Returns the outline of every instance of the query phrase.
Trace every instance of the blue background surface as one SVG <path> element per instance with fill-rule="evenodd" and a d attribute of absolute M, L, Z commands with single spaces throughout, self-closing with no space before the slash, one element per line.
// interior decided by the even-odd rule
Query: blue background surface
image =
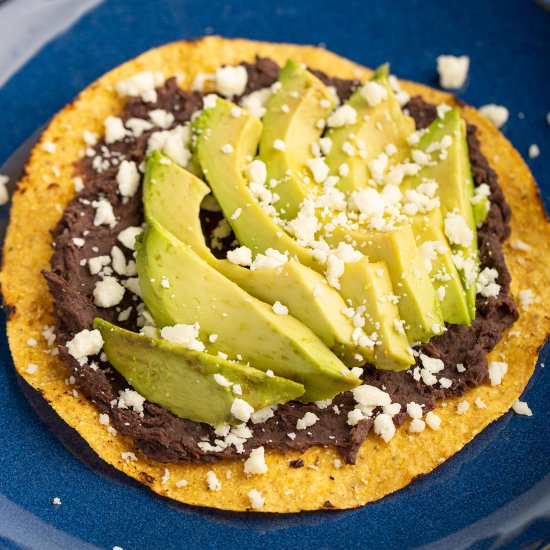
<path fill-rule="evenodd" d="M 539 366 L 524 395 L 535 413 L 532 419 L 509 414 L 485 430 L 476 440 L 434 472 L 379 502 L 354 511 L 313 513 L 290 516 L 233 514 L 179 506 L 156 496 L 90 457 L 76 434 L 65 428 L 15 376 L 3 332 L 0 341 L 0 548 L 111 548 L 116 545 L 129 549 L 210 548 L 413 548 L 427 545 L 431 548 L 519 548 L 531 543 L 535 549 L 550 541 L 550 415 L 547 405 L 550 369 Z M 234 2 L 183 0 L 138 1 L 120 0 L 100 3 L 67 30 L 50 41 L 0 88 L 0 163 L 84 87 L 107 70 L 149 48 L 169 41 L 215 33 L 225 36 L 302 43 L 324 43 L 329 49 L 371 67 L 389 60 L 396 75 L 437 86 L 435 59 L 441 53 L 468 54 L 472 60 L 468 82 L 458 95 L 473 106 L 493 102 L 508 106 L 511 117 L 503 131 L 525 157 L 529 144 L 538 143 L 542 156 L 528 161 L 541 188 L 548 209 L 550 201 L 550 170 L 546 161 L 550 146 L 550 129 L 545 119 L 550 109 L 550 14 L 527 0 L 442 2 L 430 1 L 250 1 Z M 8 16 L 12 0 L 0 6 L 0 28 Z M 21 159 L 13 158 L 0 172 L 17 170 Z M 61 507 L 50 504 L 55 495 L 62 499 Z M 31 38 L 39 33 L 34 27 L 25 30 Z M 14 29 L 24 42 L 28 38 L 20 28 Z M 66 450 L 60 438 L 86 465 Z M 547 359 L 550 346 L 546 346 L 540 361 Z M 45 26 L 57 24 L 44 15 Z M 5 221 L 8 208 L 2 207 L 0 215 Z M 40 409 L 40 420 L 32 407 Z M 50 1 L 51 7 L 63 0 Z"/>

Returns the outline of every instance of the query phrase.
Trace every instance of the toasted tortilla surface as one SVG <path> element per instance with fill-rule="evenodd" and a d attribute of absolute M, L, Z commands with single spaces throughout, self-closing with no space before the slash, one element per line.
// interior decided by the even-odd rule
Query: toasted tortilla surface
<path fill-rule="evenodd" d="M 188 89 L 198 72 L 211 72 L 221 65 L 253 60 L 256 55 L 269 57 L 282 65 L 288 57 L 335 76 L 366 80 L 373 72 L 321 48 L 209 37 L 197 41 L 172 43 L 149 51 L 107 73 L 81 93 L 76 100 L 56 115 L 32 152 L 25 174 L 14 195 L 10 222 L 4 247 L 4 262 L 1 278 L 4 302 L 13 308 L 7 326 L 10 347 L 17 372 L 47 400 L 60 417 L 80 434 L 104 461 L 151 488 L 156 493 L 183 503 L 237 511 L 250 510 L 249 490 L 258 489 L 266 503 L 259 511 L 284 513 L 327 508 L 327 501 L 336 509 L 353 508 L 376 500 L 409 484 L 416 477 L 430 472 L 472 440 L 482 429 L 505 413 L 520 396 L 534 370 L 538 354 L 550 329 L 550 316 L 545 305 L 550 298 L 550 279 L 540 256 L 550 243 L 550 229 L 533 176 L 517 151 L 501 133 L 470 106 L 459 105 L 465 119 L 478 127 L 477 135 L 512 209 L 512 237 L 503 245 L 512 280 L 511 293 L 517 299 L 520 290 L 531 289 L 536 300 L 527 308 L 520 307 L 520 319 L 489 355 L 489 360 L 506 361 L 510 367 L 500 386 L 481 385 L 459 398 L 448 399 L 434 410 L 442 419 L 441 429 L 410 435 L 405 424 L 388 444 L 371 433 L 361 448 L 355 465 L 334 465 L 340 454 L 332 448 L 313 447 L 302 453 L 266 452 L 267 474 L 245 477 L 242 460 L 227 460 L 211 465 L 157 463 L 136 452 L 137 460 L 123 459 L 121 453 L 135 452 L 131 438 L 112 434 L 99 422 L 98 411 L 82 394 L 73 395 L 73 388 L 65 383 L 67 369 L 59 359 L 51 354 L 42 333 L 45 325 L 54 325 L 53 301 L 40 271 L 50 266 L 51 232 L 74 193 L 74 165 L 85 146 L 82 136 L 85 129 L 102 135 L 104 118 L 118 114 L 124 104 L 115 91 L 116 82 L 143 70 L 161 71 L 165 76 L 180 75 L 182 88 Z M 414 83 L 401 81 L 401 87 L 411 95 L 421 95 L 428 102 L 457 104 L 452 95 Z M 220 491 L 209 490 L 206 479 L 207 471 L 214 471 L 223 486 Z M 465 414 L 456 415 L 456 404 L 465 400 L 471 404 Z M 511 243 L 519 239 L 532 247 L 530 252 L 511 247 Z M 307 467 L 290 469 L 288 461 L 301 457 Z M 41 148 L 49 140 L 57 146 L 54 155 Z M 479 397 L 487 406 L 479 409 L 473 403 Z M 39 366 L 32 375 L 26 371 L 30 363 Z M 27 345 L 29 337 L 38 340 L 38 346 Z M 187 480 L 187 486 L 176 487 L 179 480 Z M 170 477 L 162 481 L 167 467 Z"/>

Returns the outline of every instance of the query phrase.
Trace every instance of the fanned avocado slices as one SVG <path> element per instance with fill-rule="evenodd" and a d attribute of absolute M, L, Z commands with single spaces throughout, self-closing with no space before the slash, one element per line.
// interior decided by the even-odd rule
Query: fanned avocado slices
<path fill-rule="evenodd" d="M 300 399 L 306 402 L 332 398 L 339 393 L 357 386 L 360 382 L 311 330 L 290 315 L 278 315 L 266 304 L 258 300 L 218 272 L 189 247 L 177 239 L 153 220 L 149 220 L 148 226 L 136 244 L 138 277 L 143 299 L 159 327 L 199 323 L 202 338 L 211 340 L 210 349 L 233 355 L 239 354 L 244 362 L 250 362 L 254 367 L 295 381 L 304 385 L 306 392 Z"/>
<path fill-rule="evenodd" d="M 325 160 L 332 174 L 340 178 L 338 186 L 344 192 L 350 192 L 364 188 L 371 175 L 367 165 L 381 154 L 387 155 L 388 165 L 400 163 L 405 157 L 408 151 L 406 139 L 415 129 L 414 120 L 403 113 L 389 82 L 389 67 L 385 65 L 376 70 L 372 78 L 354 92 L 344 106 L 352 109 L 355 114 L 355 122 L 330 128 L 325 136 L 333 142 Z"/>
<path fill-rule="evenodd" d="M 354 355 L 359 352 L 366 360 L 372 358 L 372 349 L 364 348 L 353 342 L 353 324 L 343 313 L 347 305 L 338 292 L 326 284 L 326 280 L 318 273 L 292 259 L 276 268 L 251 270 L 226 260 L 216 258 L 205 243 L 199 218 L 200 204 L 211 191 L 203 182 L 156 151 L 148 160 L 143 187 L 143 200 L 146 220 L 154 220 L 182 242 L 188 245 L 207 262 L 223 275 L 257 298 L 271 304 L 278 300 L 289 309 L 289 313 L 305 324 L 330 348 L 348 363 L 355 364 Z"/>
<path fill-rule="evenodd" d="M 401 319 L 405 322 L 404 327 L 410 343 L 428 341 L 431 337 L 442 333 L 444 328 L 441 307 L 432 283 L 426 271 L 418 250 L 412 230 L 408 224 L 387 232 L 363 231 L 348 231 L 337 227 L 332 236 L 335 242 L 348 241 L 358 250 L 362 252 L 373 262 L 383 262 L 387 265 L 392 284 L 394 294 L 390 296 L 382 296 L 378 299 L 393 300 L 397 303 Z"/>
<path fill-rule="evenodd" d="M 234 116 L 236 106 L 218 98 L 214 107 L 204 110 L 194 123 L 197 134 L 195 148 L 202 169 L 228 221 L 235 232 L 240 243 L 252 249 L 254 253 L 264 253 L 269 247 L 298 258 L 301 263 L 323 273 L 326 267 L 314 260 L 312 251 L 302 246 L 283 230 L 253 197 L 242 174 L 246 165 L 254 156 L 262 126 L 258 119 L 247 113 L 241 112 L 238 116 Z M 395 329 L 392 339 L 382 340 L 381 346 L 387 346 L 389 355 L 397 357 L 409 357 L 407 340 Z M 384 322 L 383 316 L 387 311 L 380 307 L 378 301 L 368 301 L 365 305 L 367 315 L 372 319 L 374 324 Z M 372 270 L 359 270 L 356 275 L 363 278 L 357 283 L 369 288 L 376 284 L 371 280 Z M 348 296 L 344 287 L 340 291 L 345 300 L 355 301 L 355 294 Z M 232 144 L 232 153 L 225 153 L 222 149 L 227 142 Z M 399 315 L 396 308 L 392 313 L 395 319 L 399 320 Z M 396 364 L 395 369 L 403 368 L 401 364 Z M 386 333 L 379 334 L 382 339 Z M 238 212 L 238 216 L 231 214 Z"/>
<path fill-rule="evenodd" d="M 415 176 L 406 179 L 402 185 L 414 188 L 427 179 L 438 183 L 437 193 L 439 197 L 445 233 L 454 254 L 454 260 L 462 279 L 471 318 L 475 318 L 476 282 L 479 266 L 476 223 L 472 206 L 472 198 L 475 194 L 468 154 L 465 123 L 457 108 L 452 108 L 436 119 L 422 136 L 415 148 L 429 154 L 430 162 Z"/>
<path fill-rule="evenodd" d="M 302 396 L 305 388 L 300 384 L 277 376 L 269 376 L 264 372 L 246 365 L 204 352 L 190 350 L 179 344 L 128 331 L 97 317 L 94 321 L 94 328 L 100 331 L 104 341 L 104 350 L 111 365 L 145 398 L 167 409 L 177 416 L 215 426 L 234 419 L 231 410 L 236 398 L 243 400 L 255 410 L 271 405 L 284 403 Z"/>
<path fill-rule="evenodd" d="M 296 217 L 299 205 L 310 193 L 315 191 L 316 185 L 313 171 L 305 161 L 312 156 L 312 147 L 316 146 L 324 128 L 325 119 L 334 107 L 335 101 L 328 88 L 315 76 L 302 65 L 290 59 L 281 71 L 279 78 L 280 87 L 268 101 L 266 113 L 263 119 L 263 129 L 259 146 L 259 157 L 266 163 L 268 182 L 277 182 L 273 188 L 279 199 L 273 203 L 282 218 L 291 219 Z"/>

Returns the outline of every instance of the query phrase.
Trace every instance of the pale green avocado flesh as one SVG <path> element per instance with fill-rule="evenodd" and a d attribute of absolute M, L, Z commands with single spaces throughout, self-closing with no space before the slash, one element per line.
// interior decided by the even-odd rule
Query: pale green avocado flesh
<path fill-rule="evenodd" d="M 100 331 L 104 341 L 103 349 L 111 365 L 146 399 L 167 409 L 177 416 L 214 425 L 235 420 L 230 411 L 236 397 L 244 400 L 255 410 L 299 398 L 304 392 L 304 387 L 299 383 L 276 376 L 270 376 L 258 369 L 203 352 L 189 350 L 178 344 L 132 332 L 115 326 L 97 317 L 94 321 L 94 328 Z"/>
<path fill-rule="evenodd" d="M 279 182 L 273 187 L 279 198 L 274 204 L 281 216 L 286 219 L 292 219 L 296 217 L 300 203 L 317 188 L 311 171 L 305 161 L 312 156 L 311 148 L 320 138 L 324 128 L 318 123 L 325 120 L 334 107 L 334 99 L 328 88 L 316 77 L 303 66 L 290 59 L 281 72 L 279 78 L 280 87 L 268 101 L 266 113 L 263 119 L 263 130 L 259 146 L 259 156 L 266 164 L 268 182 Z"/>
<path fill-rule="evenodd" d="M 441 306 L 435 292 L 434 287 L 425 268 L 417 247 L 412 229 L 408 224 L 388 232 L 362 231 L 347 231 L 338 229 L 334 231 L 333 238 L 338 241 L 345 240 L 349 242 L 358 250 L 362 252 L 373 262 L 384 262 L 388 269 L 393 288 L 392 296 L 380 296 L 381 299 L 392 300 L 397 304 L 401 318 L 404 322 L 404 328 L 410 343 L 428 341 L 431 337 L 442 333 L 444 328 Z"/>
<path fill-rule="evenodd" d="M 384 65 L 377 70 L 370 81 L 379 85 L 385 90 L 387 96 L 375 105 L 370 105 L 364 95 L 362 86 L 355 91 L 345 105 L 353 108 L 356 113 L 356 123 L 328 129 L 326 136 L 332 140 L 332 146 L 325 160 L 333 175 L 340 177 L 338 185 L 342 191 L 350 192 L 364 188 L 370 176 L 367 163 L 386 151 L 387 144 L 393 144 L 397 151 L 389 157 L 389 164 L 396 164 L 405 158 L 408 147 L 405 139 L 415 130 L 413 119 L 403 113 L 390 85 L 388 66 Z M 344 164 L 347 168 L 347 173 L 341 171 Z M 354 151 L 351 156 L 347 151 Z"/>
<path fill-rule="evenodd" d="M 311 330 L 290 315 L 278 315 L 265 303 L 258 300 L 217 271 L 188 246 L 182 243 L 151 219 L 137 246 L 137 269 L 143 300 L 159 327 L 199 323 L 202 341 L 206 341 L 210 335 L 216 334 L 215 342 L 209 343 L 209 349 L 215 352 L 220 351 L 234 358 L 238 353 L 247 362 L 264 371 L 271 370 L 276 374 L 303 384 L 307 390 L 301 399 L 307 402 L 331 398 L 340 393 L 361 383 Z"/>
<path fill-rule="evenodd" d="M 246 123 L 243 119 L 250 115 L 231 116 L 235 106 L 224 100 L 218 99 L 215 107 L 203 111 L 194 123 L 198 132 L 196 147 L 196 152 L 207 179 L 224 213 L 233 212 L 238 204 L 245 204 L 237 218 L 228 220 L 237 235 L 239 242 L 257 252 L 263 253 L 267 248 L 274 248 L 297 258 L 301 263 L 323 273 L 325 268 L 313 259 L 312 252 L 301 245 L 281 229 L 253 198 L 242 175 L 246 159 L 253 157 L 258 141 L 256 128 L 256 123 Z M 393 346 L 388 355 L 398 357 L 411 357 L 408 349 L 409 343 L 394 330 L 394 337 L 386 339 L 384 345 Z M 384 319 L 380 317 L 380 308 L 373 301 L 368 301 L 365 305 L 368 314 L 375 325 L 385 323 Z M 357 285 L 367 288 L 372 287 L 371 270 L 359 270 Z M 343 286 L 340 292 L 345 301 L 356 302 L 356 293 L 347 294 L 347 286 Z M 224 143 L 233 143 L 234 155 L 226 155 L 221 149 Z M 395 369 L 403 368 L 402 360 L 397 362 Z M 378 366 L 377 353 L 372 362 Z M 368 358 L 372 353 L 366 353 L 364 357 Z M 413 364 L 413 360 L 409 359 L 407 364 Z M 385 359 L 384 367 L 388 367 Z"/>
<path fill-rule="evenodd" d="M 442 117 L 438 117 L 428 128 L 415 148 L 425 151 L 430 150 L 430 145 L 440 143 L 447 136 L 453 140 L 450 145 L 442 156 L 438 151 L 432 152 L 432 163 L 422 169 L 418 175 L 405 180 L 402 185 L 414 188 L 424 180 L 435 180 L 438 184 L 438 193 L 443 221 L 451 213 L 457 213 L 462 216 L 473 235 L 470 246 L 462 246 L 450 242 L 452 253 L 460 255 L 468 260 L 468 269 L 459 269 L 466 296 L 470 319 L 475 318 L 476 287 L 475 282 L 479 266 L 476 222 L 472 205 L 472 199 L 474 195 L 474 187 L 468 153 L 468 148 L 466 138 L 466 125 L 457 108 L 451 108 Z"/>
<path fill-rule="evenodd" d="M 324 276 L 292 259 L 279 267 L 271 269 L 251 270 L 223 259 L 216 258 L 205 243 L 199 219 L 200 204 L 210 190 L 203 182 L 156 151 L 149 158 L 143 186 L 143 200 L 146 220 L 155 220 L 183 243 L 188 245 L 204 260 L 222 274 L 255 297 L 270 304 L 279 301 L 289 309 L 289 313 L 307 326 L 330 348 L 348 363 L 357 364 L 354 355 L 359 352 L 366 360 L 372 357 L 372 350 L 365 349 L 352 342 L 353 327 L 351 321 L 343 314 L 346 304 L 341 295 L 327 284 Z"/>

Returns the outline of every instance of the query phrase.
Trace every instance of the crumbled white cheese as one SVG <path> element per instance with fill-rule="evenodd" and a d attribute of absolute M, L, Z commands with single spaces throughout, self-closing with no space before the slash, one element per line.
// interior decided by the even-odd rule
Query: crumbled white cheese
<path fill-rule="evenodd" d="M 355 401 L 361 405 L 374 407 L 378 406 L 382 407 L 391 404 L 391 398 L 388 393 L 374 386 L 363 384 L 353 389 L 352 391 Z"/>
<path fill-rule="evenodd" d="M 245 91 L 248 79 L 246 68 L 240 65 L 238 66 L 228 66 L 217 68 L 215 75 L 215 82 L 217 91 L 223 96 L 228 97 L 232 97 L 237 95 L 241 95 Z"/>
<path fill-rule="evenodd" d="M 252 450 L 250 454 L 248 459 L 244 462 L 244 473 L 253 475 L 264 474 L 269 470 L 265 461 L 264 451 L 264 447 L 260 446 Z"/>
<path fill-rule="evenodd" d="M 225 154 L 230 154 L 234 152 L 234 149 L 232 145 L 228 143 L 226 144 L 224 144 L 220 149 L 221 152 Z"/>
<path fill-rule="evenodd" d="M 334 128 L 349 125 L 355 124 L 357 120 L 357 111 L 352 107 L 348 105 L 344 105 L 339 107 L 328 116 L 327 125 Z"/>
<path fill-rule="evenodd" d="M 73 357 L 82 365 L 86 363 L 87 357 L 98 354 L 103 347 L 104 341 L 99 330 L 96 329 L 92 330 L 85 329 L 74 335 L 72 339 L 67 342 L 66 346 L 69 354 Z"/>
<path fill-rule="evenodd" d="M 207 472 L 207 474 L 206 479 L 209 490 L 214 491 L 220 491 L 222 486 L 215 473 L 211 470 Z"/>
<path fill-rule="evenodd" d="M 277 404 L 272 406 L 268 406 L 258 410 L 253 413 L 250 418 L 253 424 L 260 424 L 265 422 L 274 416 L 274 412 L 277 408 Z"/>
<path fill-rule="evenodd" d="M 185 168 L 188 164 L 191 158 L 191 153 L 189 147 L 191 136 L 191 131 L 189 125 L 179 125 L 170 130 L 167 130 L 155 132 L 150 136 L 147 145 L 147 155 L 156 150 L 161 152 L 179 165 Z"/>
<path fill-rule="evenodd" d="M 465 414 L 468 410 L 470 406 L 468 401 L 463 401 L 459 403 L 458 402 L 456 409 L 456 414 L 460 415 Z"/>
<path fill-rule="evenodd" d="M 275 249 L 267 248 L 264 254 L 258 254 L 250 266 L 250 270 L 255 270 L 272 269 L 283 266 L 288 261 L 288 255 L 282 253 Z"/>
<path fill-rule="evenodd" d="M 177 324 L 173 326 L 166 326 L 162 328 L 160 334 L 162 339 L 179 344 L 190 350 L 197 351 L 204 351 L 205 347 L 204 343 L 198 339 L 199 336 L 200 326 L 198 322 L 193 324 Z"/>
<path fill-rule="evenodd" d="M 517 250 L 519 250 L 525 252 L 529 252 L 533 249 L 530 245 L 523 241 L 519 239 L 516 239 L 510 243 L 512 249 Z"/>
<path fill-rule="evenodd" d="M 135 138 L 139 138 L 144 132 L 149 130 L 153 128 L 153 126 L 150 122 L 143 119 L 137 118 L 129 118 L 125 124 Z"/>
<path fill-rule="evenodd" d="M 532 411 L 528 405 L 525 401 L 516 400 L 516 401 L 512 406 L 512 408 L 516 414 L 528 416 L 533 416 L 533 415 Z"/>
<path fill-rule="evenodd" d="M 425 429 L 426 423 L 422 420 L 418 418 L 413 418 L 410 424 L 408 429 L 409 433 L 419 433 L 424 431 Z"/>
<path fill-rule="evenodd" d="M 441 418 L 436 414 L 431 411 L 426 414 L 425 419 L 426 424 L 432 429 L 434 430 L 438 430 L 441 425 Z"/>
<path fill-rule="evenodd" d="M 280 302 L 276 300 L 272 307 L 273 312 L 278 315 L 287 315 L 288 313 L 288 307 L 287 307 Z"/>
<path fill-rule="evenodd" d="M 498 296 L 501 287 L 496 281 L 498 277 L 498 271 L 495 269 L 486 267 L 479 273 L 476 284 L 477 293 L 487 298 L 492 297 Z"/>
<path fill-rule="evenodd" d="M 531 144 L 529 147 L 528 151 L 528 155 L 530 159 L 532 159 L 537 158 L 540 154 L 540 149 L 538 145 L 536 144 Z"/>
<path fill-rule="evenodd" d="M 391 416 L 387 414 L 382 413 L 377 415 L 374 421 L 374 432 L 382 438 L 386 443 L 390 441 L 393 437 L 395 435 L 396 429 Z"/>
<path fill-rule="evenodd" d="M 320 157 L 312 159 L 307 159 L 306 163 L 310 170 L 316 183 L 323 183 L 327 178 L 329 174 L 329 168 L 324 159 Z"/>
<path fill-rule="evenodd" d="M 56 144 L 49 140 L 47 140 L 43 142 L 41 147 L 44 151 L 49 153 L 52 154 L 56 152 Z"/>
<path fill-rule="evenodd" d="M 119 193 L 123 196 L 128 197 L 134 196 L 139 187 L 140 180 L 140 176 L 135 162 L 124 160 L 120 163 L 116 178 L 117 180 Z"/>
<path fill-rule="evenodd" d="M 61 499 L 58 497 L 54 497 L 52 500 L 52 504 L 57 506 L 61 505 Z"/>
<path fill-rule="evenodd" d="M 449 89 L 458 89 L 463 86 L 468 74 L 470 58 L 465 55 L 460 56 L 446 55 L 440 55 L 437 59 L 437 70 L 439 74 L 440 85 L 444 88 Z"/>
<path fill-rule="evenodd" d="M 116 278 L 108 276 L 95 283 L 95 286 L 93 292 L 95 306 L 106 308 L 116 306 L 122 301 L 125 293 L 125 287 L 118 282 Z"/>
<path fill-rule="evenodd" d="M 95 275 L 99 273 L 104 266 L 108 265 L 111 261 L 111 257 L 106 255 L 94 257 L 88 260 L 88 267 L 91 275 Z"/>
<path fill-rule="evenodd" d="M 137 461 L 138 459 L 134 452 L 122 452 L 121 454 L 121 458 L 126 461 Z"/>
<path fill-rule="evenodd" d="M 107 144 L 111 144 L 118 141 L 122 140 L 127 135 L 127 131 L 121 118 L 112 116 L 108 116 L 104 122 L 105 136 L 105 140 Z"/>
<path fill-rule="evenodd" d="M 37 372 L 38 366 L 36 365 L 37 364 L 29 363 L 25 370 L 26 373 L 30 374 L 34 374 Z"/>
<path fill-rule="evenodd" d="M 149 117 L 154 124 L 162 129 L 166 129 L 170 127 L 173 123 L 175 119 L 173 114 L 165 110 L 161 109 L 156 109 L 149 111 Z"/>
<path fill-rule="evenodd" d="M 519 291 L 518 296 L 521 308 L 527 311 L 530 305 L 538 301 L 535 297 L 532 289 L 525 289 Z"/>
<path fill-rule="evenodd" d="M 406 406 L 407 412 L 410 417 L 414 419 L 418 419 L 422 418 L 423 414 L 423 411 L 421 405 L 415 402 L 409 402 Z"/>
<path fill-rule="evenodd" d="M 489 363 L 488 370 L 489 378 L 492 386 L 499 385 L 502 381 L 508 369 L 508 364 L 505 362 L 492 361 Z"/>
<path fill-rule="evenodd" d="M 123 230 L 118 234 L 117 238 L 126 248 L 130 250 L 134 250 L 135 246 L 135 238 L 144 230 L 140 227 L 136 226 L 130 226 Z"/>
<path fill-rule="evenodd" d="M 111 203 L 104 197 L 92 202 L 92 205 L 95 209 L 95 214 L 93 222 L 95 226 L 103 225 L 107 225 L 111 227 L 115 226 L 117 222 L 114 213 Z"/>
<path fill-rule="evenodd" d="M 2 205 L 6 204 L 9 200 L 9 193 L 7 187 L 9 180 L 8 176 L 0 174 L 0 205 Z"/>
<path fill-rule="evenodd" d="M 486 408 L 486 405 L 480 397 L 477 397 L 474 402 L 477 408 Z"/>
<path fill-rule="evenodd" d="M 455 212 L 449 212 L 445 218 L 444 223 L 445 233 L 450 243 L 459 245 L 464 247 L 468 247 L 471 245 L 473 238 L 473 231 L 468 226 L 463 216 Z"/>
<path fill-rule="evenodd" d="M 267 169 L 265 164 L 262 160 L 256 159 L 249 164 L 246 169 L 247 176 L 250 182 L 256 183 L 263 186 L 266 182 L 267 176 Z"/>
<path fill-rule="evenodd" d="M 250 500 L 251 505 L 253 509 L 259 509 L 263 507 L 265 503 L 265 501 L 261 493 L 257 489 L 253 489 L 248 492 L 248 496 Z"/>
<path fill-rule="evenodd" d="M 245 401 L 239 398 L 235 398 L 233 402 L 230 410 L 232 415 L 237 419 L 243 422 L 247 422 L 250 418 L 254 411 L 253 407 L 251 406 Z"/>
<path fill-rule="evenodd" d="M 363 97 L 367 102 L 369 106 L 373 107 L 379 104 L 387 98 L 387 89 L 383 86 L 373 81 L 369 81 L 361 88 L 360 92 Z"/>
<path fill-rule="evenodd" d="M 243 266 L 250 266 L 252 262 L 252 253 L 251 249 L 245 246 L 242 246 L 227 252 L 227 259 L 232 263 Z"/>
<path fill-rule="evenodd" d="M 482 116 L 488 120 L 497 128 L 502 127 L 507 121 L 509 117 L 509 112 L 506 107 L 494 104 L 488 104 L 479 108 L 479 111 Z"/>
<path fill-rule="evenodd" d="M 126 79 L 119 81 L 116 85 L 116 91 L 120 97 L 135 97 L 139 96 L 146 102 L 156 102 L 157 98 L 156 88 L 162 85 L 164 81 L 164 78 L 161 72 L 144 71 L 136 74 Z"/>
<path fill-rule="evenodd" d="M 272 93 L 271 88 L 264 88 L 251 93 L 243 97 L 240 103 L 243 108 L 252 114 L 261 119 L 265 115 L 267 102 Z"/>
<path fill-rule="evenodd" d="M 131 409 L 140 415 L 143 414 L 144 408 L 145 398 L 136 391 L 128 388 L 125 389 L 119 392 L 119 396 L 117 404 L 118 408 L 125 409 Z"/>
<path fill-rule="evenodd" d="M 303 430 L 314 425 L 320 419 L 317 415 L 313 413 L 308 411 L 302 418 L 297 420 L 296 427 L 297 430 Z"/>

